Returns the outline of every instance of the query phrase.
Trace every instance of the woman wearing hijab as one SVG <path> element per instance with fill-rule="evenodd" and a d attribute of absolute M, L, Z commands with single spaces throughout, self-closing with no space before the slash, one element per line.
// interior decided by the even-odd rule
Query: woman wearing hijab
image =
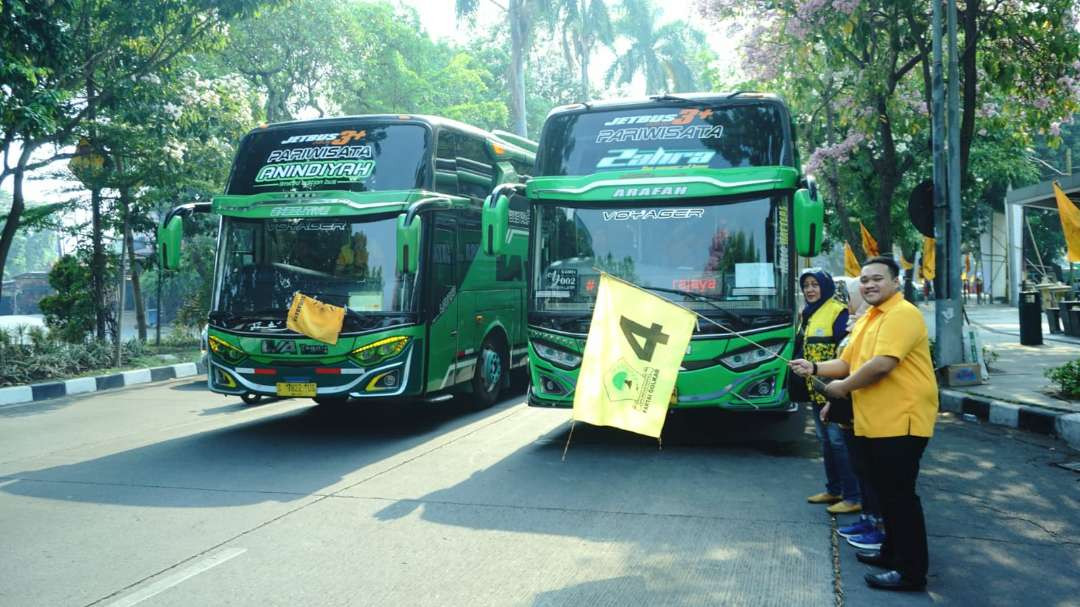
<path fill-rule="evenodd" d="M 800 329 L 796 337 L 794 358 L 802 358 L 813 363 L 830 360 L 837 356 L 838 346 L 847 334 L 849 312 L 845 304 L 834 298 L 835 284 L 831 275 L 820 269 L 812 268 L 803 271 L 799 280 L 806 304 L 801 313 Z M 816 433 L 821 444 L 826 475 L 826 491 L 806 498 L 809 503 L 829 505 L 827 509 L 830 514 L 853 513 L 861 511 L 861 499 L 859 485 L 851 465 L 842 430 L 839 425 L 825 422 L 821 418 L 821 411 L 829 401 L 810 387 L 811 377 L 791 380 L 807 382 L 805 394 L 812 407 Z M 801 389 L 792 391 L 799 394 Z"/>

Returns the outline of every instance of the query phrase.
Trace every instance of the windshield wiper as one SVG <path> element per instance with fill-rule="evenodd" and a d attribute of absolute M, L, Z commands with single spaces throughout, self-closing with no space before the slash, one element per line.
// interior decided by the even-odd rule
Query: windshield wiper
<path fill-rule="evenodd" d="M 678 294 L 707 304 L 726 315 L 730 319 L 741 324 L 745 323 L 745 319 L 741 315 L 734 311 L 720 306 L 714 303 L 715 297 L 705 295 L 677 289 L 644 285 L 640 285 L 645 289 Z"/>

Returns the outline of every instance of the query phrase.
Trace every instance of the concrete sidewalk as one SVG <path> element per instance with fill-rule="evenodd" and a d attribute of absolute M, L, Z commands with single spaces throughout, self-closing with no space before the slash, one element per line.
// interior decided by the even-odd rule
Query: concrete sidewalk
<path fill-rule="evenodd" d="M 941 409 L 988 422 L 1061 437 L 1071 448 L 1080 450 L 1080 401 L 1063 399 L 1057 395 L 1057 385 L 1045 377 L 1045 371 L 1080 358 L 1080 339 L 1062 334 L 1051 334 L 1043 316 L 1043 346 L 1025 346 L 1020 344 L 1019 313 L 1017 308 L 1008 305 L 967 303 L 965 309 L 969 322 L 977 329 L 985 350 L 993 353 L 987 361 L 991 373 L 984 384 L 964 387 L 941 387 Z M 934 334 L 934 308 L 932 304 L 920 304 L 932 338 Z"/>

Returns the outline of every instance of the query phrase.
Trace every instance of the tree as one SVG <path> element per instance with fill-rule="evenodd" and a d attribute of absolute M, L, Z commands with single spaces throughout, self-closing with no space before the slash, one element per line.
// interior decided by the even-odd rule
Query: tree
<path fill-rule="evenodd" d="M 512 131 L 524 137 L 528 134 L 526 104 L 525 63 L 538 19 L 551 18 L 550 3 L 543 0 L 509 0 L 506 10 L 507 22 L 510 31 L 511 47 L 511 60 L 509 68 L 510 115 Z M 479 0 L 455 0 L 458 17 L 471 17 L 475 15 Z"/>
<path fill-rule="evenodd" d="M 50 144 L 56 149 L 71 143 L 78 134 L 96 136 L 97 110 L 115 101 L 130 81 L 155 72 L 220 31 L 226 19 L 251 11 L 261 3 L 256 0 L 192 1 L 45 0 L 41 1 L 11 0 L 0 5 L 0 35 L 5 42 L 2 48 L 5 82 L 10 82 L 0 98 L 0 126 L 3 130 L 4 163 L 0 181 L 13 176 L 13 204 L 0 238 L 0 268 L 6 258 L 25 206 L 22 184 L 26 172 L 72 155 L 66 152 L 56 152 L 44 160 L 31 162 L 32 154 Z M 104 274 L 104 258 L 100 246 L 100 201 L 97 195 L 93 197 L 95 294 L 100 311 L 103 307 L 103 288 L 99 280 Z M 98 335 L 104 338 L 104 325 L 99 314 Z"/>
<path fill-rule="evenodd" d="M 555 4 L 556 19 L 560 26 L 563 50 L 568 64 L 577 64 L 580 81 L 579 99 L 583 101 L 593 97 L 589 82 L 589 68 L 591 55 L 598 43 L 610 47 L 614 42 L 615 34 L 606 2 L 602 0 L 561 0 Z"/>
<path fill-rule="evenodd" d="M 680 20 L 657 27 L 660 11 L 651 0 L 623 0 L 620 13 L 614 23 L 615 34 L 629 43 L 629 49 L 619 54 L 607 73 L 607 83 L 629 84 L 638 73 L 644 76 L 647 94 L 669 91 L 685 91 L 694 89 L 696 80 L 692 69 L 687 59 L 693 54 L 693 49 L 704 44 L 704 36 Z"/>
<path fill-rule="evenodd" d="M 884 250 L 891 250 L 896 220 L 903 217 L 902 207 L 911 188 L 929 173 L 930 30 L 929 6 L 894 0 L 771 1 L 706 0 L 700 3 L 705 12 L 716 19 L 759 17 L 757 25 L 747 34 L 743 65 L 763 84 L 786 92 L 802 117 L 831 116 L 827 128 L 810 125 L 810 169 L 840 160 L 838 180 L 849 174 L 852 194 L 866 197 L 875 235 Z M 969 0 L 961 13 L 961 172 L 964 177 L 964 198 L 980 198 L 990 180 L 972 180 L 974 150 L 989 131 L 1008 135 L 994 144 L 1022 149 L 1033 134 L 1076 109 L 1080 94 L 1080 36 L 1075 29 L 1076 16 L 1070 0 L 1006 1 L 988 4 L 979 0 Z"/>

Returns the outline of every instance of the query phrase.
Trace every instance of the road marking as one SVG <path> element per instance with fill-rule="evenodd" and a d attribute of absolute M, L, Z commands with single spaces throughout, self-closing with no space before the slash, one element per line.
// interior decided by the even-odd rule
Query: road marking
<path fill-rule="evenodd" d="M 246 548 L 233 548 L 221 552 L 197 562 L 192 565 L 158 581 L 140 590 L 108 604 L 108 607 L 131 607 L 212 568 L 246 552 Z"/>

